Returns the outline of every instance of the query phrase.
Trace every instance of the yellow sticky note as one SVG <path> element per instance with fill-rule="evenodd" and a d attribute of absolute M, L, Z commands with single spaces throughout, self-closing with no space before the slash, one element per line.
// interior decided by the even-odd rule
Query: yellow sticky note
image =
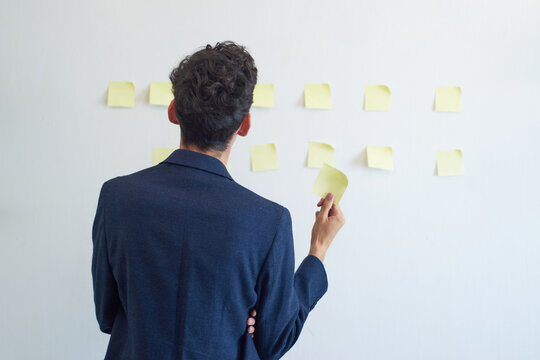
<path fill-rule="evenodd" d="M 304 88 L 304 102 L 306 108 L 315 109 L 332 109 L 331 98 L 330 84 L 306 84 Z"/>
<path fill-rule="evenodd" d="M 461 87 L 455 86 L 436 86 L 435 105 L 435 111 L 440 112 L 461 112 L 462 108 L 461 91 Z"/>
<path fill-rule="evenodd" d="M 256 145 L 250 147 L 251 158 L 251 162 L 252 172 L 261 171 L 274 169 L 278 169 L 278 161 L 276 147 L 272 142 L 268 144 Z"/>
<path fill-rule="evenodd" d="M 437 176 L 452 176 L 463 175 L 464 173 L 463 155 L 461 150 L 457 149 L 453 150 L 447 150 L 437 151 Z"/>
<path fill-rule="evenodd" d="M 121 107 L 134 107 L 135 97 L 135 88 L 133 82 L 110 81 L 108 90 L 107 103 L 108 106 Z"/>
<path fill-rule="evenodd" d="M 309 142 L 308 153 L 308 167 L 313 168 L 320 168 L 326 163 L 332 166 L 334 165 L 334 148 L 330 145 L 325 143 L 317 142 Z"/>
<path fill-rule="evenodd" d="M 163 161 L 171 155 L 171 153 L 175 151 L 178 148 L 153 148 L 152 151 L 152 165 L 156 165 Z"/>
<path fill-rule="evenodd" d="M 367 146 L 366 151 L 368 167 L 373 168 L 389 170 L 393 170 L 392 147 L 386 146 Z"/>
<path fill-rule="evenodd" d="M 389 87 L 385 85 L 366 85 L 365 90 L 365 95 L 364 110 L 369 111 L 391 111 L 391 93 Z"/>
<path fill-rule="evenodd" d="M 253 98 L 253 105 L 251 106 L 258 107 L 274 107 L 274 84 L 256 84 L 254 89 Z"/>
<path fill-rule="evenodd" d="M 174 97 L 172 90 L 172 82 L 151 82 L 149 92 L 149 103 L 153 105 L 168 106 Z"/>
<path fill-rule="evenodd" d="M 321 169 L 311 189 L 311 192 L 322 197 L 324 197 L 330 192 L 334 194 L 334 198 L 336 203 L 338 203 L 343 195 L 348 185 L 348 180 L 346 175 L 328 164 L 324 164 Z"/>

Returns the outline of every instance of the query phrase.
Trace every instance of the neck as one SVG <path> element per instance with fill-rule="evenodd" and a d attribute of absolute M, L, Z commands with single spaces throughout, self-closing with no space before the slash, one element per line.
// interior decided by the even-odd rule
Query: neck
<path fill-rule="evenodd" d="M 219 160 L 220 160 L 226 167 L 229 159 L 230 151 L 231 147 L 229 145 L 224 151 L 220 152 L 213 150 L 202 150 L 198 148 L 195 146 L 190 145 L 186 145 L 181 141 L 180 145 L 180 149 L 183 149 L 191 151 L 197 152 L 214 157 Z"/>

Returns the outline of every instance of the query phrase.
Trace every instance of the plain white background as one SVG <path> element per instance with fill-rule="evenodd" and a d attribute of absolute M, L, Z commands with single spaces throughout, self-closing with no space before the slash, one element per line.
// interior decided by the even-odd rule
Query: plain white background
<path fill-rule="evenodd" d="M 178 146 L 179 130 L 167 122 L 166 109 L 147 104 L 149 82 L 166 81 L 170 70 L 186 55 L 202 45 L 230 39 L 248 46 L 258 65 L 260 83 L 275 83 L 276 108 L 252 110 L 253 131 L 234 146 L 230 167 L 236 181 L 290 208 L 293 218 L 297 265 L 307 253 L 317 197 L 309 192 L 318 170 L 305 168 L 308 141 L 325 141 L 336 147 L 336 167 L 349 175 L 349 186 L 341 202 L 348 221 L 326 256 L 329 290 L 310 315 L 299 341 L 285 359 L 442 359 L 540 359 L 540 168 L 538 139 L 540 134 L 540 2 L 533 0 L 432 0 L 322 1 L 316 0 L 232 1 L 66 1 L 10 0 L 2 2 L 0 33 L 0 129 L 1 170 L 0 187 L 0 359 L 101 359 L 109 337 L 99 332 L 94 313 L 90 270 L 91 227 L 101 184 L 108 179 L 151 166 L 151 148 Z M 277 144 L 280 169 L 262 173 L 250 173 L 249 146 L 269 142 Z M 436 85 L 460 85 L 463 91 L 463 113 L 456 114 L 435 113 L 432 109 Z M 136 88 L 136 106 L 132 109 L 109 108 L 104 105 L 109 80 L 134 81 Z M 326 112 L 302 108 L 303 84 L 330 82 L 334 109 Z M 435 177 L 436 150 L 462 148 L 466 175 L 449 178 Z M 362 111 L 365 84 L 387 84 L 392 92 L 392 112 L 379 113 Z M 363 151 L 366 145 L 393 145 L 395 171 L 387 172 L 365 168 Z"/>

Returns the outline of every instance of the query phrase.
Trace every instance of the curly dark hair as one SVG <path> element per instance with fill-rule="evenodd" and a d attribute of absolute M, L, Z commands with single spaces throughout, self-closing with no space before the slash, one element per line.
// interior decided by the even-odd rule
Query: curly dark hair
<path fill-rule="evenodd" d="M 186 145 L 194 145 L 201 150 L 224 151 L 233 134 L 237 131 L 253 103 L 253 92 L 257 79 L 257 71 L 254 60 L 245 47 L 230 41 L 216 43 L 214 47 L 208 45 L 202 49 L 183 59 L 177 67 L 173 69 L 169 77 L 172 82 L 175 102 L 175 110 L 181 129 L 181 134 L 183 141 Z"/>

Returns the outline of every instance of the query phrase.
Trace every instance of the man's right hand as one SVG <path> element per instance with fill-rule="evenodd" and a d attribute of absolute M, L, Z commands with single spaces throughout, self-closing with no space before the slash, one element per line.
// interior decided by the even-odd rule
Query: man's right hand
<path fill-rule="evenodd" d="M 312 231 L 311 245 L 309 255 L 313 255 L 319 258 L 323 262 L 328 248 L 337 234 L 338 232 L 345 223 L 345 218 L 338 204 L 334 203 L 334 194 L 328 193 L 326 197 L 320 200 L 317 205 L 322 208 L 316 212 L 316 219 Z"/>

